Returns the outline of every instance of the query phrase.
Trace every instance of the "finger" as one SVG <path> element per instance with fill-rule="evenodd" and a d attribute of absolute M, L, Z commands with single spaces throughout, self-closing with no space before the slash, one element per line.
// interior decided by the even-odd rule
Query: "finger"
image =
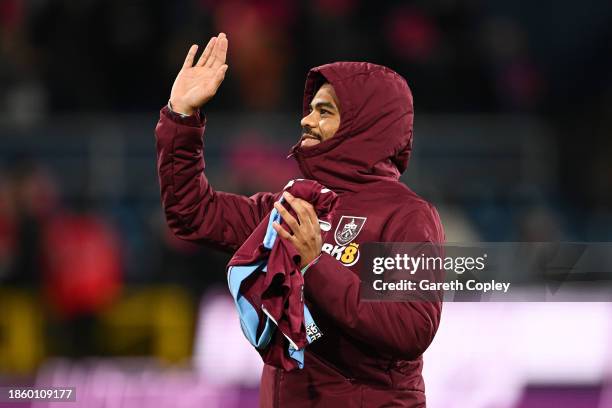
<path fill-rule="evenodd" d="M 314 227 L 318 227 L 319 223 L 318 221 L 318 217 L 312 204 L 306 201 L 302 200 L 302 204 L 304 208 L 305 213 L 308 220 L 313 226 Z"/>
<path fill-rule="evenodd" d="M 194 44 L 193 44 L 190 48 L 184 62 L 183 67 L 184 68 L 189 68 L 193 66 L 193 64 L 194 58 L 198 48 L 198 45 Z"/>
<path fill-rule="evenodd" d="M 273 222 L 273 225 L 272 225 L 274 229 L 281 238 L 288 240 L 291 242 L 296 238 L 293 236 L 281 226 L 277 222 Z"/>
<path fill-rule="evenodd" d="M 316 231 L 320 232 L 319 220 L 313 205 L 307 202 L 308 206 L 306 208 L 312 224 Z"/>
<path fill-rule="evenodd" d="M 299 224 L 293 216 L 285 209 L 283 205 L 278 202 L 277 201 L 274 205 L 274 206 L 277 210 L 278 211 L 282 218 L 289 226 L 294 235 L 298 233 L 299 233 Z"/>
<path fill-rule="evenodd" d="M 286 190 L 283 194 L 284 198 L 288 201 L 289 205 L 293 208 L 297 215 L 299 220 L 300 225 L 305 226 L 312 224 L 312 222 L 305 205 L 311 205 L 305 201 L 295 197 L 288 192 Z"/>
<path fill-rule="evenodd" d="M 220 33 L 218 41 L 218 45 L 215 50 L 216 55 L 213 63 L 213 67 L 216 67 L 225 64 L 228 47 L 228 39 L 224 33 Z"/>
<path fill-rule="evenodd" d="M 228 66 L 224 64 L 220 67 L 217 70 L 215 74 L 215 81 L 217 84 L 217 90 L 218 88 L 223 80 L 224 80 L 226 72 L 228 68 Z"/>
<path fill-rule="evenodd" d="M 315 233 L 320 234 L 320 229 L 319 220 L 317 215 L 312 204 L 306 202 L 306 208 L 305 206 L 309 219 L 310 223 L 312 224 L 313 228 L 315 231 Z"/>
<path fill-rule="evenodd" d="M 215 44 L 217 40 L 217 37 L 212 37 L 209 41 L 204 50 L 197 63 L 196 62 L 196 66 L 200 67 L 204 66 L 204 65 L 210 56 Z"/>
<path fill-rule="evenodd" d="M 218 56 L 218 54 L 217 50 L 220 46 L 222 38 L 225 36 L 223 33 L 220 33 L 215 42 L 215 43 L 211 49 L 211 52 L 210 56 L 204 65 L 204 66 L 208 68 L 212 68 Z"/>

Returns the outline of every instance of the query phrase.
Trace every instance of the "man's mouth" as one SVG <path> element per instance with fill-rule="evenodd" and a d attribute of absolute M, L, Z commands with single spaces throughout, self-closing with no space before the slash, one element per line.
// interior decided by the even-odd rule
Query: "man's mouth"
<path fill-rule="evenodd" d="M 321 138 L 315 135 L 311 134 L 304 133 L 302 136 L 302 140 L 308 139 L 312 139 L 316 140 L 320 142 L 321 140 Z"/>
<path fill-rule="evenodd" d="M 318 144 L 321 142 L 321 138 L 317 136 L 312 134 L 304 133 L 301 138 L 300 146 L 305 147 L 310 147 Z"/>

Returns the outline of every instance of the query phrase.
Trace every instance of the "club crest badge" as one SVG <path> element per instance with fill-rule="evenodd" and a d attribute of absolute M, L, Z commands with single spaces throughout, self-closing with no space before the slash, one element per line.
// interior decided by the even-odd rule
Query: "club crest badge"
<path fill-rule="evenodd" d="M 335 240 L 338 245 L 342 246 L 346 245 L 355 239 L 361 230 L 366 221 L 367 217 L 346 216 L 342 216 L 338 224 L 334 234 Z"/>

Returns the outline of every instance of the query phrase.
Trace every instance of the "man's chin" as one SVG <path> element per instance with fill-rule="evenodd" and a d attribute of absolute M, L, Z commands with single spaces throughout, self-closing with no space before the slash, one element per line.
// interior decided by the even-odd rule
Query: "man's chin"
<path fill-rule="evenodd" d="M 316 145 L 320 143 L 320 141 L 316 139 L 310 138 L 306 138 L 302 140 L 300 146 L 303 147 L 311 147 Z"/>

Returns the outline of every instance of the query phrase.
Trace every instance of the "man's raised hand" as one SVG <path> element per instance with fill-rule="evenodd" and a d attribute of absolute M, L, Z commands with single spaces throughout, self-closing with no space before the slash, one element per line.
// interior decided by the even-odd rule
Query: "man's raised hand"
<path fill-rule="evenodd" d="M 221 33 L 216 37 L 212 37 L 195 65 L 194 60 L 198 47 L 195 43 L 189 50 L 182 68 L 176 78 L 171 91 L 170 101 L 172 108 L 175 112 L 190 115 L 210 100 L 216 93 L 224 78 L 228 67 L 225 63 L 228 46 L 228 41 L 225 33 Z"/>

